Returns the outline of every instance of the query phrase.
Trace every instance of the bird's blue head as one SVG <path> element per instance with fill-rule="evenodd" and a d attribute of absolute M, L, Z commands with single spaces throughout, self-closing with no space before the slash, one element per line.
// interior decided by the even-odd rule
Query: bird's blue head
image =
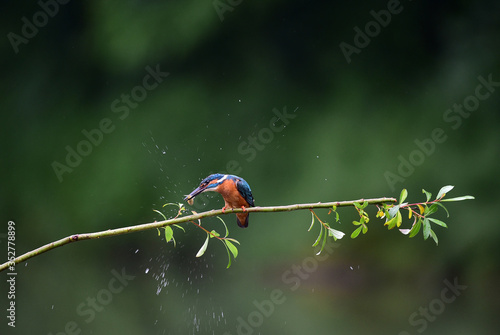
<path fill-rule="evenodd" d="M 196 196 L 206 191 L 215 191 L 215 190 L 218 186 L 224 182 L 228 176 L 223 174 L 217 173 L 218 174 L 214 174 L 210 175 L 201 181 L 200 185 L 188 195 L 183 199 L 189 201 Z"/>

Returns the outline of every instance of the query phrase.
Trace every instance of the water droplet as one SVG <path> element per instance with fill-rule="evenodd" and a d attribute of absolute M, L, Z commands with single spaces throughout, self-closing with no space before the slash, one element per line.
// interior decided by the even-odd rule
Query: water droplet
<path fill-rule="evenodd" d="M 315 157 L 318 158 L 319 158 L 319 154 L 318 156 Z"/>
<path fill-rule="evenodd" d="M 134 252 L 137 253 L 138 253 L 139 249 L 138 249 Z"/>
<path fill-rule="evenodd" d="M 145 271 L 146 275 L 149 271 L 149 268 L 148 267 Z"/>

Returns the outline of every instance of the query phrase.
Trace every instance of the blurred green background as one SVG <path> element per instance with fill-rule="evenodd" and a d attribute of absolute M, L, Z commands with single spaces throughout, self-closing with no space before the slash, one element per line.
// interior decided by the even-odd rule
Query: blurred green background
<path fill-rule="evenodd" d="M 232 236 L 241 242 L 240 254 L 229 270 L 223 245 L 212 240 L 202 259 L 195 256 L 206 235 L 189 223 L 185 233 L 176 230 L 177 248 L 152 231 L 66 245 L 16 266 L 16 328 L 7 327 L 8 288 L 4 271 L 0 285 L 2 308 L 1 334 L 445 334 L 491 334 L 498 333 L 500 230 L 496 208 L 499 200 L 500 12 L 499 1 L 360 1 L 338 2 L 280 1 L 96 1 L 59 3 L 54 0 L 35 2 L 3 2 L 1 12 L 2 109 L 1 136 L 2 168 L 0 249 L 4 261 L 7 257 L 7 222 L 15 222 L 17 255 L 71 234 L 103 230 L 159 220 L 154 211 L 167 202 L 179 202 L 209 173 L 227 171 L 243 176 L 251 186 L 257 205 L 278 205 L 399 195 L 401 188 L 408 188 L 410 202 L 423 201 L 422 187 L 434 194 L 444 185 L 456 185 L 449 196 L 474 195 L 476 200 L 449 204 L 450 218 L 439 212 L 436 218 L 447 221 L 449 229 L 436 227 L 440 246 L 419 237 L 410 240 L 395 230 L 387 231 L 370 207 L 369 234 L 350 240 L 356 213 L 352 208 L 340 209 L 341 223 L 333 226 L 347 235 L 317 259 L 311 246 L 316 237 L 318 226 L 309 233 L 310 215 L 307 211 L 251 215 L 249 229 L 238 229 L 234 215 L 225 216 Z M 215 195 L 195 201 L 195 211 L 223 207 L 221 196 Z M 210 229 L 222 229 L 217 219 L 206 219 L 203 224 Z M 444 133 L 438 140 L 429 140 L 437 127 Z M 413 161 L 411 171 L 401 166 L 401 161 Z M 67 156 L 71 150 L 80 151 L 80 158 Z M 332 224 L 325 210 L 317 213 Z M 425 152 L 416 143 L 426 143 Z M 455 105 L 466 105 L 460 113 Z"/>

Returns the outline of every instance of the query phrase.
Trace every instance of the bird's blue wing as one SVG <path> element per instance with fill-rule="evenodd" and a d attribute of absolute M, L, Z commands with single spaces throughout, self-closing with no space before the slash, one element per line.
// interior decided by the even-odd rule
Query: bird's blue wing
<path fill-rule="evenodd" d="M 254 207 L 254 199 L 250 188 L 248 184 L 245 180 L 239 178 L 236 182 L 236 186 L 238 191 L 247 202 L 250 206 Z"/>

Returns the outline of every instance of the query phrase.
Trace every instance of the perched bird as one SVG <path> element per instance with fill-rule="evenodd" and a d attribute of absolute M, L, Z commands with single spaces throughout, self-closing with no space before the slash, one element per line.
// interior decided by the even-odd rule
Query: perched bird
<path fill-rule="evenodd" d="M 193 198 L 201 193 L 208 191 L 214 191 L 221 194 L 225 202 L 225 206 L 222 208 L 223 212 L 228 208 L 241 208 L 245 211 L 245 207 L 254 207 L 254 199 L 248 184 L 243 178 L 234 175 L 222 174 L 212 174 L 201 181 L 200 185 L 183 199 L 192 205 Z M 237 219 L 237 223 L 240 227 L 244 228 L 248 227 L 248 213 L 245 212 L 241 213 L 236 213 Z"/>

